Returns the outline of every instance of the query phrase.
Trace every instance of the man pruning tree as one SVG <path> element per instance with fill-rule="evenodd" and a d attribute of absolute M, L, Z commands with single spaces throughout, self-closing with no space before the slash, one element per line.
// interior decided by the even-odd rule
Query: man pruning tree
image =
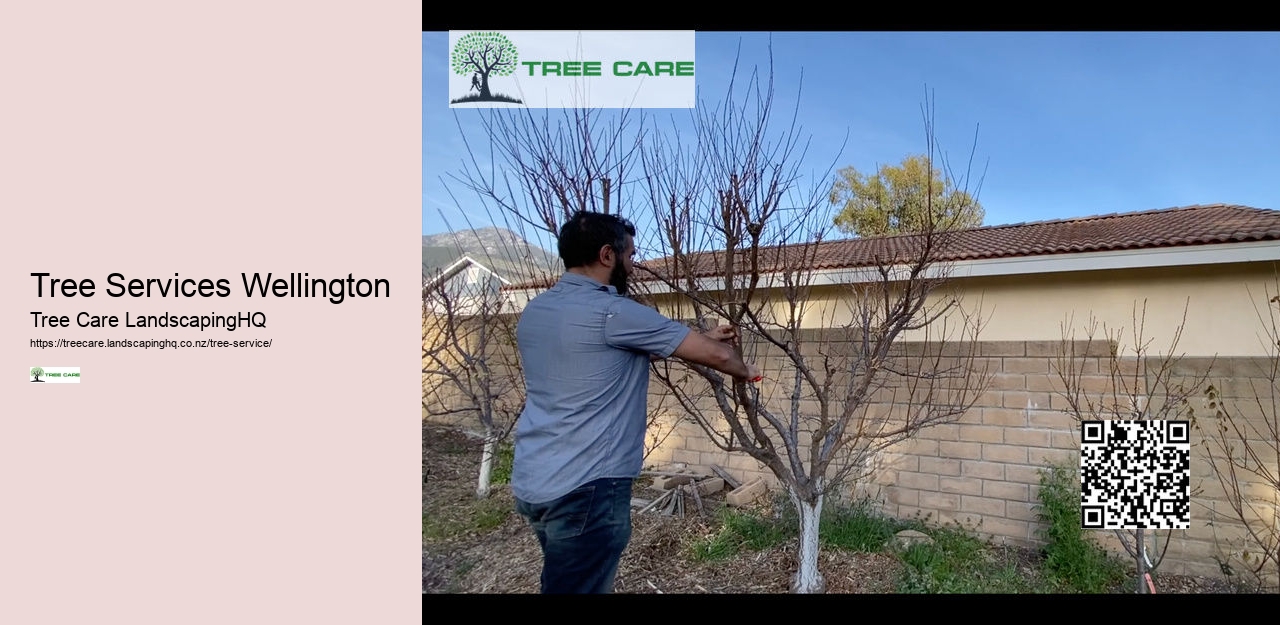
<path fill-rule="evenodd" d="M 517 326 L 517 342 L 526 378 L 526 404 L 516 427 L 512 487 L 517 511 L 529 520 L 545 555 L 540 585 L 543 593 L 610 593 L 620 558 L 631 536 L 631 488 L 642 467 L 650 356 L 680 358 L 745 380 L 759 381 L 759 368 L 745 363 L 729 343 L 737 336 L 729 325 L 698 333 L 625 296 L 633 269 L 635 227 L 617 215 L 580 211 L 561 227 L 557 248 L 567 270 L 553 287 L 529 301 Z"/>

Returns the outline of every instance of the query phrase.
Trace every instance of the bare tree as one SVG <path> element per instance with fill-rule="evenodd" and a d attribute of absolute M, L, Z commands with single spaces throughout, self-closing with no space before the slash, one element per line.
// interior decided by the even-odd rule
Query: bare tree
<path fill-rule="evenodd" d="M 1061 385 L 1056 391 L 1066 404 L 1066 412 L 1078 422 L 1119 419 L 1136 421 L 1189 419 L 1190 400 L 1198 394 L 1208 378 L 1212 360 L 1195 372 L 1188 372 L 1178 346 L 1185 323 L 1188 303 L 1165 348 L 1157 350 L 1145 324 L 1147 302 L 1134 303 L 1130 325 L 1110 328 L 1091 314 L 1080 331 L 1083 336 L 1078 339 L 1073 316 L 1062 322 L 1061 347 L 1050 369 Z M 1151 576 L 1162 563 L 1171 542 L 1171 529 L 1113 529 L 1125 550 L 1135 563 L 1137 593 L 1149 593 L 1155 585 Z"/>
<path fill-rule="evenodd" d="M 476 495 L 481 498 L 489 497 L 494 457 L 498 445 L 509 433 L 523 405 L 524 394 L 514 337 L 515 319 L 494 284 L 494 277 L 485 275 L 480 280 L 470 281 L 464 276 L 442 273 L 425 278 L 423 286 L 422 404 L 427 417 L 458 415 L 476 418 L 483 430 L 483 446 Z"/>
<path fill-rule="evenodd" d="M 692 139 L 684 140 L 675 120 L 669 133 L 627 128 L 628 112 L 612 114 L 617 123 L 600 125 L 597 112 L 571 109 L 558 121 L 524 112 L 493 111 L 484 119 L 494 157 L 485 168 L 474 155 L 460 181 L 480 196 L 538 230 L 555 236 L 563 219 L 579 209 L 620 212 L 638 223 L 641 258 L 635 297 L 706 328 L 719 320 L 737 326 L 745 359 L 759 363 L 768 378 L 758 386 L 731 380 L 708 368 L 672 360 L 654 362 L 653 373 L 678 406 L 678 412 L 698 423 L 722 450 L 748 454 L 768 467 L 787 491 L 801 518 L 800 564 L 792 585 L 797 592 L 819 592 L 826 586 L 818 569 L 818 529 L 824 498 L 848 478 L 862 476 L 873 456 L 930 426 L 954 420 L 971 407 L 989 378 L 977 365 L 975 340 L 981 318 L 944 289 L 949 276 L 943 258 L 954 233 L 939 209 L 920 234 L 865 244 L 861 267 L 835 281 L 818 271 L 828 247 L 830 169 L 802 190 L 804 149 L 794 121 L 777 137 L 771 127 L 773 93 L 771 66 L 766 84 L 752 75 L 743 98 L 731 86 L 723 106 L 700 106 L 684 127 L 692 129 Z M 943 162 L 933 146 L 932 111 L 925 112 L 930 167 Z"/>
<path fill-rule="evenodd" d="M 795 592 L 820 592 L 826 586 L 818 565 L 820 519 L 825 498 L 852 479 L 865 478 L 876 455 L 931 426 L 953 421 L 970 408 L 989 380 L 975 352 L 982 318 L 946 289 L 949 275 L 943 259 L 955 233 L 943 210 L 932 210 L 922 233 L 859 243 L 866 257 L 858 268 L 834 276 L 818 271 L 838 244 L 826 240 L 831 226 L 826 176 L 805 190 L 801 168 L 804 152 L 794 120 L 777 134 L 771 129 L 774 95 L 771 70 L 767 76 L 750 75 L 740 100 L 732 85 L 723 106 L 699 107 L 691 143 L 653 136 L 645 152 L 645 181 L 656 227 L 647 242 L 661 257 L 645 264 L 653 297 L 666 293 L 682 317 L 692 317 L 705 327 L 722 319 L 740 330 L 742 355 L 760 366 L 766 378 L 759 386 L 728 378 L 709 368 L 672 360 L 655 363 L 656 376 L 684 410 L 721 450 L 746 453 L 769 469 L 783 487 L 800 518 L 799 565 L 791 583 Z M 943 160 L 935 151 L 931 110 L 925 113 L 930 168 Z"/>
<path fill-rule="evenodd" d="M 579 210 L 622 214 L 628 202 L 624 183 L 633 173 L 644 136 L 645 115 L 625 109 L 614 112 L 589 109 L 564 109 L 556 116 L 548 108 L 539 116 L 531 110 L 482 109 L 477 112 L 484 132 L 481 142 L 466 135 L 460 120 L 458 126 L 469 154 L 460 171 L 451 176 L 453 182 L 472 193 L 475 201 L 491 211 L 495 209 L 527 236 L 536 236 L 541 242 L 554 241 L 564 220 Z M 526 228 L 532 228 L 534 233 L 526 234 Z"/>
<path fill-rule="evenodd" d="M 1259 307 L 1259 295 L 1250 292 L 1261 328 L 1261 339 L 1266 351 L 1255 377 L 1247 378 L 1250 398 L 1225 398 L 1222 390 L 1213 385 L 1207 387 L 1204 397 L 1209 414 L 1193 422 L 1202 439 L 1214 474 L 1225 495 L 1227 510 L 1212 509 L 1218 522 L 1229 521 L 1241 528 L 1243 535 L 1238 555 L 1233 553 L 1220 562 L 1225 572 L 1238 575 L 1256 590 L 1280 591 L 1280 425 L 1280 273 L 1272 286 L 1264 289 Z M 1237 573 L 1230 560 L 1234 560 L 1243 570 Z"/>

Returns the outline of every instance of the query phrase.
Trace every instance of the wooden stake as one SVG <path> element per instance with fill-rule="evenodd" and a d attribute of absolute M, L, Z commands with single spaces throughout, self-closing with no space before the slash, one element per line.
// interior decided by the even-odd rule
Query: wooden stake
<path fill-rule="evenodd" d="M 694 483 L 689 485 L 695 501 L 697 508 L 698 512 L 700 516 L 704 514 L 704 510 L 702 502 L 699 492 L 698 484 Z"/>
<path fill-rule="evenodd" d="M 728 485 L 730 490 L 738 489 L 742 484 L 728 473 L 725 469 L 713 464 L 709 467 L 717 476 L 725 480 L 726 485 Z"/>
<path fill-rule="evenodd" d="M 664 514 L 669 516 L 674 514 L 674 513 L 678 504 L 678 489 L 673 489 L 669 491 L 670 495 L 669 500 L 664 510 Z"/>
<path fill-rule="evenodd" d="M 642 514 L 656 507 L 661 503 L 669 499 L 671 494 L 674 491 L 667 491 L 655 499 L 638 512 Z"/>

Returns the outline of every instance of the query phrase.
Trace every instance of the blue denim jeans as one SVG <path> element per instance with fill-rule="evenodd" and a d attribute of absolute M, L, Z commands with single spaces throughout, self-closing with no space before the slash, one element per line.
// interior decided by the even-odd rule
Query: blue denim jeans
<path fill-rule="evenodd" d="M 601 478 L 588 483 L 555 500 L 534 505 L 516 498 L 516 510 L 529 521 L 540 543 L 544 557 L 541 579 L 541 592 L 547 594 L 610 593 L 612 589 L 620 558 L 631 536 L 631 499 L 633 478 Z"/>

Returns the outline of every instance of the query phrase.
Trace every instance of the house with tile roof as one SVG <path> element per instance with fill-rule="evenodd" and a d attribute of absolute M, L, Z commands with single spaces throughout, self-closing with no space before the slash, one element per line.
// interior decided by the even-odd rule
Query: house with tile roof
<path fill-rule="evenodd" d="M 1181 345 L 1189 354 L 1260 355 L 1263 349 L 1245 317 L 1254 321 L 1251 291 L 1258 292 L 1274 279 L 1275 263 L 1280 260 L 1280 211 L 1234 205 L 1214 204 L 1057 220 L 980 227 L 957 231 L 941 252 L 937 264 L 970 299 L 980 298 L 990 314 L 983 340 L 1060 340 L 1060 322 L 1073 315 L 1079 321 L 1091 315 L 1114 327 L 1131 321 L 1134 303 L 1146 300 L 1149 336 L 1168 337 L 1188 309 Z M 833 240 L 805 250 L 814 296 L 837 297 L 840 287 L 876 278 L 867 271 L 890 259 L 908 259 L 919 238 L 916 234 L 859 239 Z M 717 251 L 691 255 L 692 275 L 705 279 L 704 290 L 712 290 L 721 262 Z M 527 282 L 503 287 L 516 302 L 526 301 L 548 284 Z M 761 256 L 778 264 L 795 264 L 785 248 Z M 637 262 L 657 273 L 664 273 L 669 258 Z M 661 301 L 664 288 L 656 284 L 647 289 Z M 767 261 L 762 270 L 766 277 L 770 268 Z M 678 307 L 678 302 L 663 302 L 666 306 Z"/>
<path fill-rule="evenodd" d="M 992 384 L 973 409 L 955 423 L 928 429 L 909 442 L 883 453 L 873 479 L 856 485 L 852 493 L 873 498 L 885 512 L 902 518 L 926 514 L 933 522 L 953 522 L 975 528 L 994 539 L 1024 545 L 1039 544 L 1042 525 L 1036 513 L 1039 471 L 1053 464 L 1079 467 L 1080 427 L 1063 402 L 1063 382 L 1056 372 L 1072 337 L 1079 340 L 1091 318 L 1098 323 L 1098 339 L 1107 349 L 1079 354 L 1092 392 L 1114 383 L 1107 373 L 1109 350 L 1131 354 L 1138 320 L 1149 356 L 1163 356 L 1175 339 L 1183 375 L 1210 371 L 1220 395 L 1261 428 L 1278 417 L 1259 407 L 1280 405 L 1275 376 L 1266 374 L 1280 347 L 1266 326 L 1280 308 L 1267 300 L 1280 294 L 1280 211 L 1235 205 L 1215 204 L 973 228 L 950 233 L 935 269 L 949 276 L 950 291 L 982 309 L 986 322 L 979 339 L 981 353 L 993 367 Z M 919 234 L 822 242 L 815 247 L 773 248 L 761 254 L 767 278 L 769 268 L 796 264 L 791 254 L 803 249 L 815 305 L 801 324 L 818 332 L 851 322 L 840 313 L 858 283 L 875 279 L 872 268 L 909 258 L 920 242 Z M 1243 528 L 1215 514 L 1229 508 L 1227 497 L 1198 446 L 1193 446 L 1190 467 L 1192 496 L 1191 527 L 1174 538 L 1163 571 L 1220 576 L 1220 561 L 1237 561 L 1245 548 Z M 723 466 L 745 483 L 756 476 L 772 482 L 772 474 L 752 458 L 719 450 L 696 425 L 671 414 L 675 434 L 649 460 L 684 464 L 695 469 Z M 721 274 L 722 254 L 709 250 L 686 259 L 710 292 Z M 677 319 L 689 315 L 678 297 L 654 283 L 648 290 L 659 309 Z M 1272 512 L 1280 508 L 1280 491 L 1264 485 L 1250 490 L 1250 497 Z M 529 282 L 503 289 L 517 304 L 546 286 Z M 657 276 L 670 269 L 668 258 L 641 262 Z M 1205 398 L 1199 394 L 1201 415 L 1213 416 Z M 1106 333 L 1120 330 L 1118 344 L 1110 346 Z M 1102 541 L 1119 550 L 1109 533 L 1098 532 Z"/>

